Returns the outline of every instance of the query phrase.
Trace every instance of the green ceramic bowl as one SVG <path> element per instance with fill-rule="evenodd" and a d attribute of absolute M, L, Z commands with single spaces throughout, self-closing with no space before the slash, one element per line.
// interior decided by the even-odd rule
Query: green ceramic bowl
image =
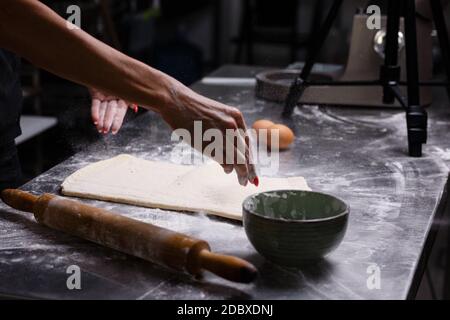
<path fill-rule="evenodd" d="M 317 192 L 293 190 L 279 190 L 260 193 L 249 196 L 243 203 L 243 224 L 248 238 L 257 251 L 267 259 L 277 264 L 295 267 L 314 260 L 322 258 L 336 248 L 342 240 L 346 230 L 349 212 L 349 207 L 341 200 L 333 196 Z"/>

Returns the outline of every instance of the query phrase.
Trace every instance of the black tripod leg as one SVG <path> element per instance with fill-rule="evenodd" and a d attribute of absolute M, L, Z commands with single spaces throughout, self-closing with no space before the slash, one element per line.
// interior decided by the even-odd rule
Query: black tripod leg
<path fill-rule="evenodd" d="M 442 6 L 440 0 L 430 0 L 433 18 L 437 33 L 441 49 L 442 59 L 445 69 L 447 77 L 447 81 L 450 81 L 450 50 L 449 39 L 446 25 Z M 450 99 L 450 86 L 447 86 L 447 92 Z"/>
<path fill-rule="evenodd" d="M 283 112 L 283 116 L 288 117 L 291 115 L 295 107 L 302 95 L 306 87 L 305 84 L 310 74 L 318 54 L 331 28 L 333 23 L 337 16 L 338 12 L 343 0 L 334 0 L 332 5 L 325 20 L 317 34 L 317 36 L 308 49 L 305 64 L 300 73 L 295 79 L 290 87 Z"/>
<path fill-rule="evenodd" d="M 388 1 L 387 18 L 385 50 L 384 51 L 385 55 L 384 64 L 380 68 L 380 80 L 383 86 L 383 103 L 388 104 L 394 103 L 395 97 L 390 87 L 392 85 L 396 85 L 400 79 L 400 68 L 398 64 L 398 37 L 400 18 L 400 1 Z"/>
<path fill-rule="evenodd" d="M 404 0 L 405 12 L 405 38 L 406 56 L 407 78 L 407 82 L 408 104 L 406 113 L 408 134 L 408 138 L 409 152 L 410 156 L 419 157 L 422 155 L 422 144 L 426 143 L 427 131 L 427 116 L 426 112 L 420 104 L 419 84 L 418 65 L 416 30 L 415 4 L 413 0 Z"/>

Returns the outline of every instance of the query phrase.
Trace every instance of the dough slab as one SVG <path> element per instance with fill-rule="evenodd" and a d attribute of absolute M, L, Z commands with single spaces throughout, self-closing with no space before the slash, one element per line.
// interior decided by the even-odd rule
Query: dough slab
<path fill-rule="evenodd" d="M 147 207 L 180 211 L 201 212 L 237 220 L 242 220 L 242 202 L 249 195 L 268 190 L 287 189 L 310 190 L 304 178 L 300 177 L 276 178 L 260 177 L 259 187 L 250 184 L 245 187 L 239 185 L 235 174 L 225 174 L 221 166 L 216 163 L 211 163 L 200 166 L 193 166 L 179 165 L 170 163 L 144 160 L 125 154 L 91 164 L 77 171 L 64 180 L 61 191 L 64 195 L 110 201 Z"/>

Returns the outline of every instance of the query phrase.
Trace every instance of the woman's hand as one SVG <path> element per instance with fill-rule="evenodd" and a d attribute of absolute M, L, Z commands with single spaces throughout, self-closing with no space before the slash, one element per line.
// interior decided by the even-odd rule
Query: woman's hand
<path fill-rule="evenodd" d="M 129 106 L 136 111 L 138 107 L 134 104 L 129 103 L 117 97 L 105 94 L 95 89 L 91 88 L 89 89 L 92 101 L 91 108 L 91 114 L 93 122 L 97 129 L 100 133 L 107 134 L 111 130 L 112 134 L 116 134 L 120 129 Z"/>
<path fill-rule="evenodd" d="M 212 141 L 203 141 L 203 133 L 209 129 L 217 129 L 221 136 L 223 149 L 219 151 L 223 154 L 212 155 L 213 159 L 219 162 L 226 173 L 230 173 L 235 169 L 240 184 L 245 186 L 249 182 L 258 185 L 258 180 L 249 145 L 250 141 L 242 114 L 237 108 L 231 107 L 200 95 L 180 84 L 175 84 L 170 90 L 170 103 L 164 108 L 158 109 L 163 118 L 174 130 L 179 129 L 186 129 L 190 133 L 191 141 L 191 146 L 204 153 L 205 147 Z M 201 120 L 202 132 L 202 142 L 193 140 L 197 138 L 194 133 L 194 123 Z M 236 139 L 226 133 L 234 132 Z"/>
<path fill-rule="evenodd" d="M 226 129 L 245 129 L 245 124 L 241 113 L 236 109 L 198 95 L 169 76 L 136 60 L 131 58 L 99 41 L 80 29 L 67 28 L 67 21 L 61 17 L 40 1 L 15 0 L 13 1 L 2 1 L 0 13 L 0 47 L 13 51 L 40 67 L 59 76 L 85 86 L 100 89 L 92 91 L 92 118 L 98 130 L 105 133 L 111 130 L 116 133 L 120 128 L 130 101 L 160 113 L 173 129 L 182 128 L 186 129 L 193 135 L 194 124 L 196 120 L 202 121 L 203 130 L 216 129 L 225 134 Z M 238 139 L 223 139 L 226 146 L 231 144 L 231 149 L 239 151 L 234 155 L 234 163 L 221 163 L 227 173 L 235 169 L 241 184 L 245 185 L 249 181 L 258 184 L 249 149 L 249 138 L 243 133 Z M 110 92 L 116 96 L 111 97 L 101 92 Z M 223 150 L 227 157 L 229 147 Z M 245 145 L 241 149 L 240 144 Z"/>

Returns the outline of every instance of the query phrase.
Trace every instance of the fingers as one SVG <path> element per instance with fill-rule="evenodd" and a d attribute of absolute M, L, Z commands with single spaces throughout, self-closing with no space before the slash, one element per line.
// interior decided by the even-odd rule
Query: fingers
<path fill-rule="evenodd" d="M 233 108 L 229 111 L 235 120 L 240 134 L 240 137 L 238 141 L 239 145 L 237 146 L 243 155 L 245 160 L 245 164 L 247 169 L 247 180 L 254 184 L 258 186 L 258 181 L 256 169 L 253 160 L 252 151 L 251 149 L 249 133 L 248 134 L 247 129 L 242 113 L 238 109 Z"/>
<path fill-rule="evenodd" d="M 246 146 L 244 137 L 241 129 L 237 129 L 237 138 L 235 146 L 235 152 L 236 156 L 235 163 L 235 168 L 240 184 L 246 186 L 249 180 L 249 173 L 247 164 L 246 153 Z"/>
<path fill-rule="evenodd" d="M 252 152 L 250 144 L 250 139 L 242 113 L 239 112 L 239 114 L 235 114 L 235 118 L 238 126 L 240 130 L 239 130 L 245 142 L 245 155 L 246 163 L 248 171 L 248 178 L 251 183 L 257 184 L 256 180 L 257 176 L 256 169 L 253 161 Z"/>
<path fill-rule="evenodd" d="M 225 160 L 227 165 L 232 163 L 238 177 L 239 183 L 244 186 L 246 186 L 248 182 L 248 169 L 246 163 L 245 156 L 243 152 L 245 147 L 245 142 L 240 134 L 238 129 L 232 130 L 228 129 L 225 136 L 226 138 L 226 148 L 225 146 L 226 153 Z M 234 131 L 237 130 L 238 132 Z"/>
<path fill-rule="evenodd" d="M 112 124 L 117 112 L 117 102 L 116 100 L 112 100 L 108 102 L 105 114 L 103 125 L 103 132 L 104 134 L 108 133 L 112 125 Z"/>
<path fill-rule="evenodd" d="M 236 171 L 239 183 L 245 187 L 248 183 L 248 175 L 249 175 L 245 157 L 245 140 L 243 137 L 244 134 L 242 129 L 237 129 L 237 124 L 229 119 L 224 122 L 226 127 L 222 127 L 222 132 L 219 136 L 219 139 L 222 139 L 219 150 L 216 146 L 210 149 L 210 146 L 204 140 L 201 148 L 196 148 L 194 142 L 193 147 L 202 152 L 216 161 L 221 165 L 226 173 L 230 173 L 234 170 Z M 209 138 L 205 138 L 206 136 L 201 137 L 207 141 L 213 141 Z M 216 142 L 217 137 L 213 139 Z"/>
<path fill-rule="evenodd" d="M 96 127 L 99 121 L 99 116 L 100 100 L 96 99 L 92 99 L 91 110 L 91 116 L 94 124 Z"/>
<path fill-rule="evenodd" d="M 123 100 L 119 100 L 101 101 L 97 99 L 92 99 L 91 114 L 93 121 L 96 126 L 99 133 L 106 134 L 111 131 L 114 135 L 118 132 L 121 127 L 128 108 L 128 106 Z"/>
<path fill-rule="evenodd" d="M 225 164 L 221 164 L 222 168 L 223 166 L 224 171 L 226 174 L 230 174 L 233 170 L 233 165 Z"/>
<path fill-rule="evenodd" d="M 121 127 L 128 108 L 127 104 L 122 100 L 119 100 L 117 106 L 117 110 L 112 124 L 112 128 L 111 129 L 113 134 L 115 134 L 119 131 Z"/>
<path fill-rule="evenodd" d="M 92 98 L 91 109 L 91 116 L 94 124 L 99 132 L 105 134 L 111 131 L 114 135 L 118 132 L 122 125 L 128 107 L 128 103 L 116 97 L 109 95 L 103 93 L 94 88 L 88 88 Z M 133 105 L 136 112 L 137 106 Z"/>
<path fill-rule="evenodd" d="M 106 111 L 108 102 L 104 101 L 100 103 L 99 110 L 99 114 L 97 126 L 99 133 L 102 133 L 103 131 L 103 125 Z"/>
<path fill-rule="evenodd" d="M 246 141 L 248 149 L 249 155 L 248 153 L 249 167 L 249 179 L 255 186 L 259 186 L 259 181 L 258 174 L 255 162 L 254 163 L 253 152 L 253 148 L 254 146 L 251 139 L 250 134 L 246 134 Z"/>

